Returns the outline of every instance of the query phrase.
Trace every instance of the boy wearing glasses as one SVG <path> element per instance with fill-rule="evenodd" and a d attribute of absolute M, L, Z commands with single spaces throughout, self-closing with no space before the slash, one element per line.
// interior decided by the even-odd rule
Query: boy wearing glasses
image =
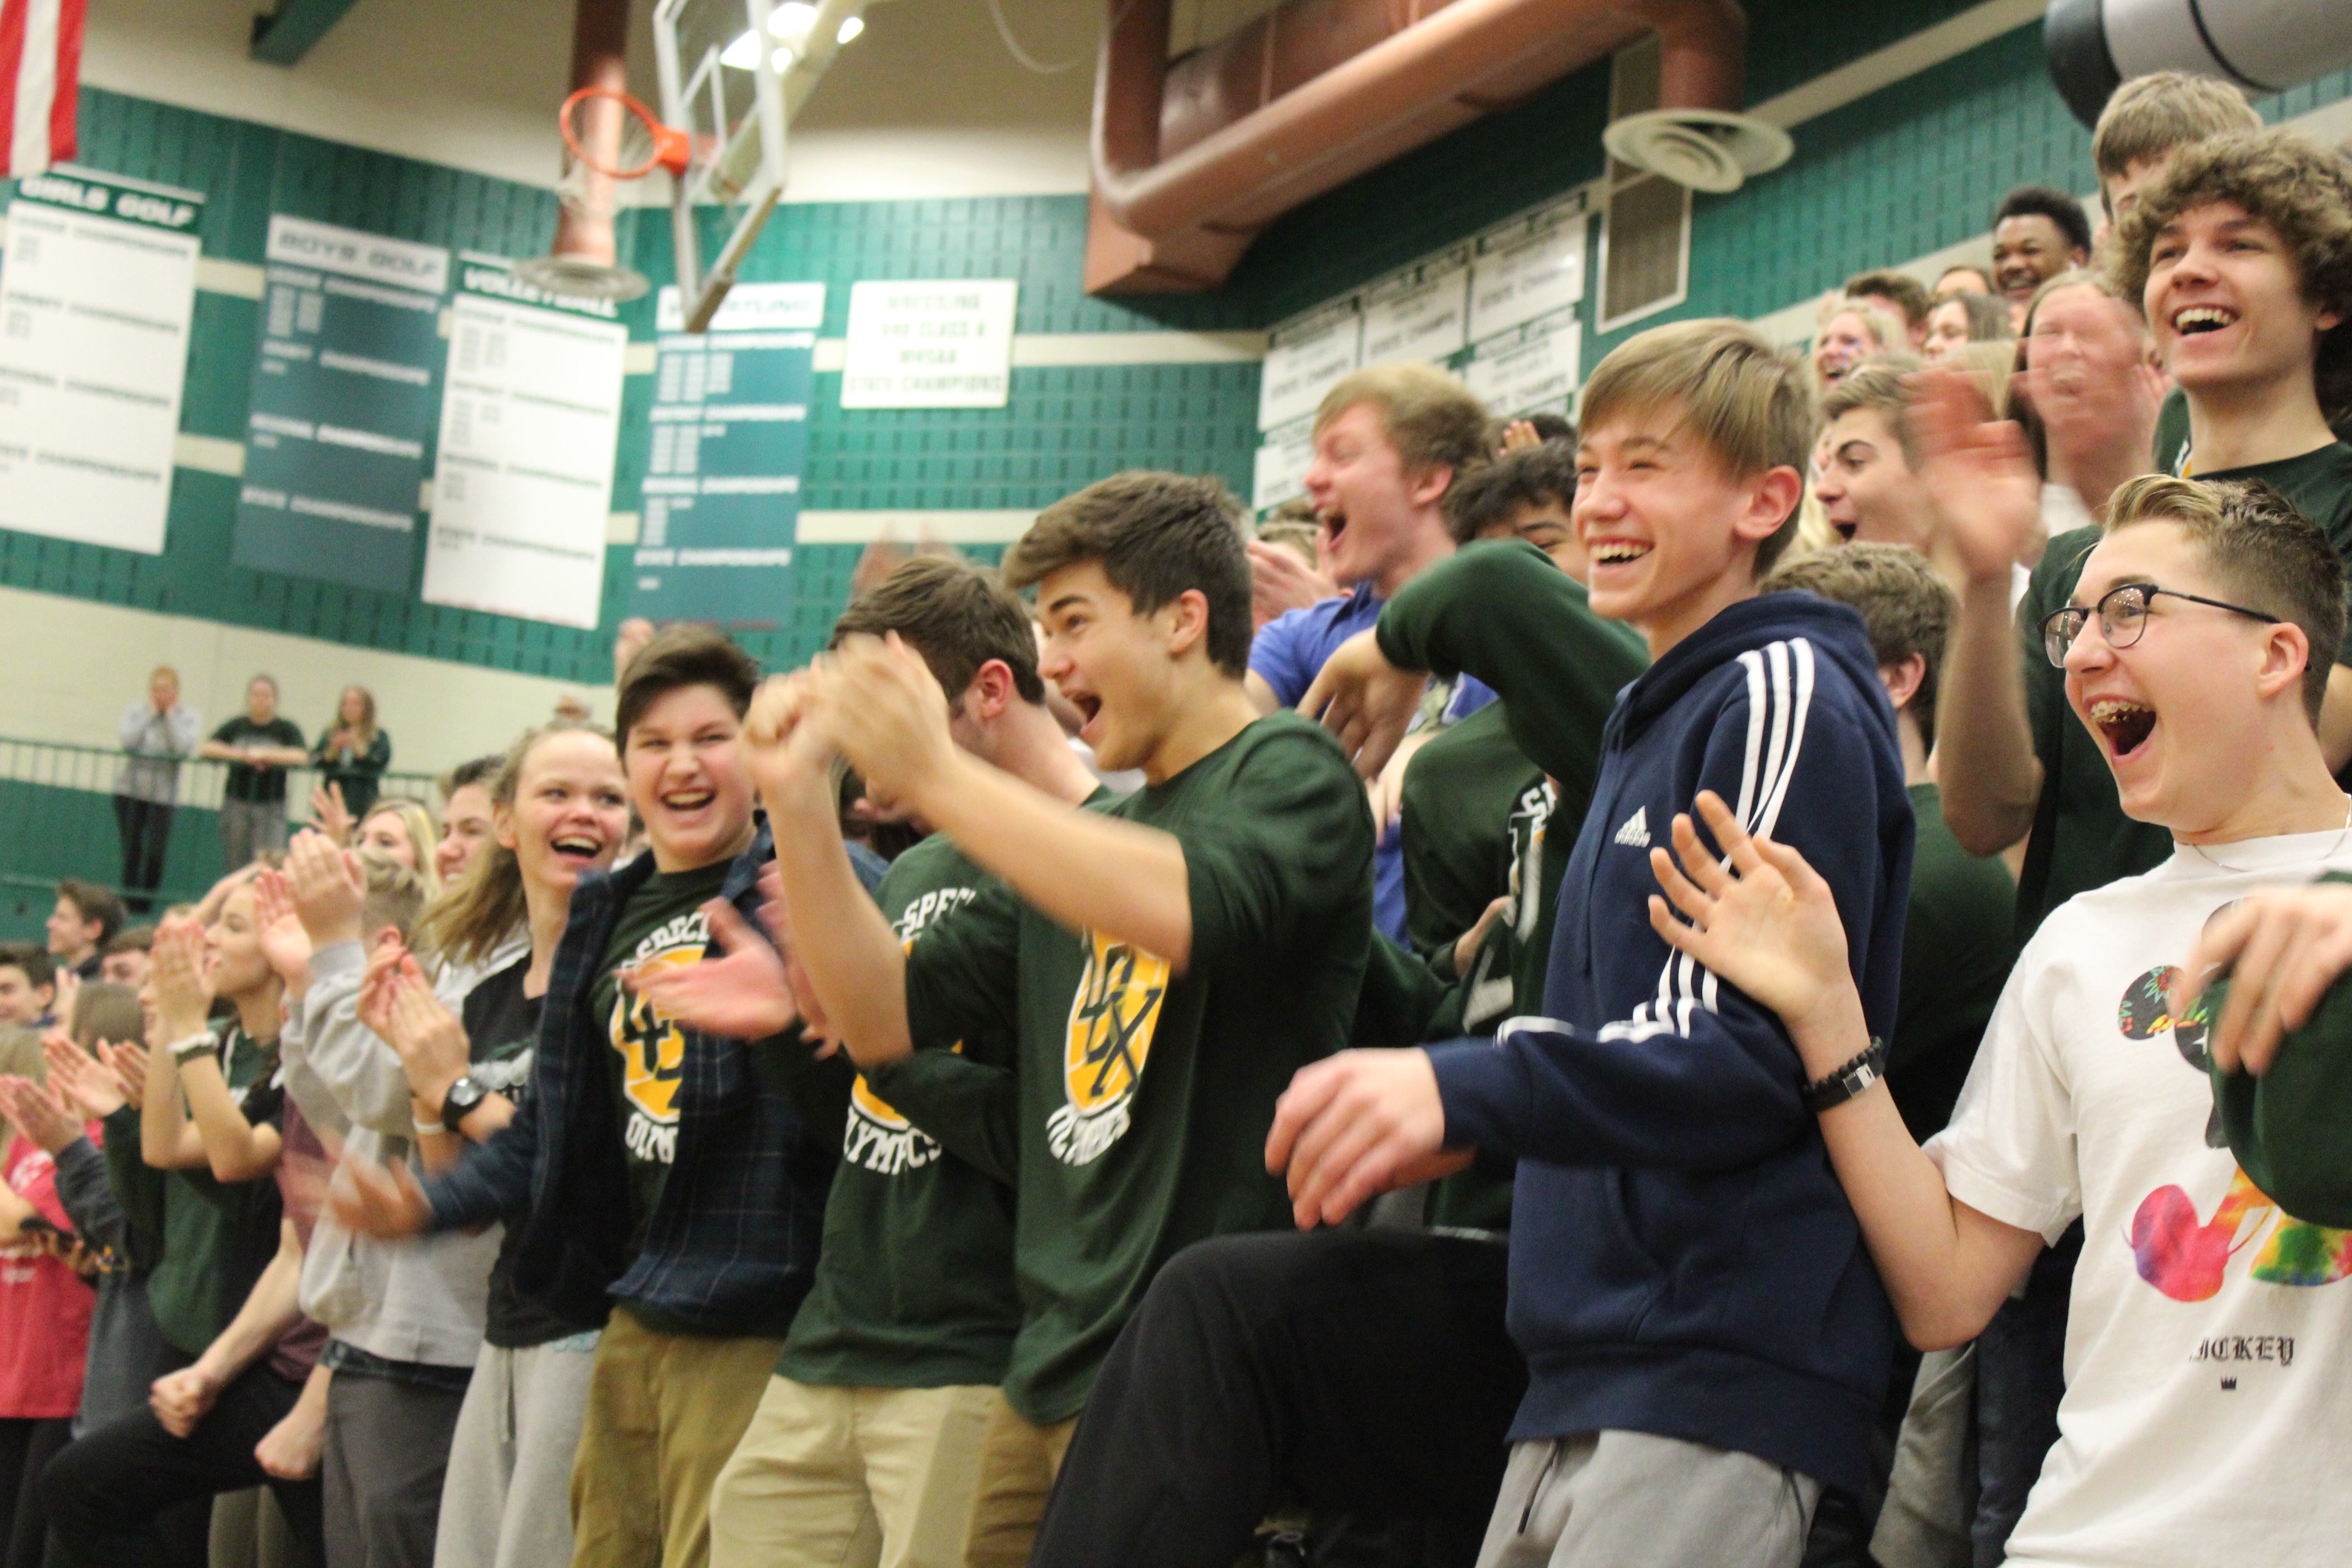
<path fill-rule="evenodd" d="M 2154 870 L 2077 896 L 2045 920 L 2012 974 L 1949 1129 L 1920 1149 L 1878 1082 L 1849 1077 L 1819 1117 L 1821 1133 L 1908 1336 L 1927 1349 L 1974 1337 L 2050 1244 L 2079 1216 L 2085 1237 L 2073 1287 L 2060 1433 L 2008 1548 L 2008 1562 L 2048 1568 L 2338 1562 L 2352 1513 L 2339 1464 L 2352 1428 L 2352 1253 L 2344 1233 L 2301 1221 L 2249 1181 L 2222 1139 L 2207 1070 L 2213 1025 L 2189 956 L 2250 894 L 2352 867 L 2352 805 L 2332 777 L 2314 727 L 2346 626 L 2345 574 L 2328 539 L 2265 485 L 2147 477 L 2127 483 L 2069 602 L 2037 628 L 2062 662 L 2069 706 L 2098 740 L 2126 812 L 2169 831 L 2174 853 Z M 1688 925 L 1654 901 L 1651 919 L 1671 943 L 1781 1016 L 1813 1080 L 1832 1079 L 1869 1038 L 1826 886 L 1789 849 L 1754 844 L 1710 802 L 1701 805 L 1727 863 L 1676 837 L 1682 872 L 1654 857 L 1658 878 Z M 1996 493 L 2031 492 L 2021 454 L 1988 447 L 1976 477 Z"/>

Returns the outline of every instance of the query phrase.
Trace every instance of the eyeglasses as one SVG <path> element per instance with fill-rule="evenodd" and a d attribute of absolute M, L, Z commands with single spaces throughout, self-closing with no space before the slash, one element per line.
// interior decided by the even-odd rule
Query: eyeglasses
<path fill-rule="evenodd" d="M 2284 624 L 2279 617 L 2259 611 L 2190 594 L 2162 588 L 2151 584 L 2124 584 L 2101 596 L 2095 606 L 2104 638 L 2112 648 L 2127 648 L 2140 640 L 2146 626 L 2151 600 L 2158 595 L 2221 609 L 2268 625 Z M 2053 665 L 2063 668 L 2070 649 L 2095 610 L 2071 605 L 2055 611 L 2041 622 L 2044 652 Z"/>

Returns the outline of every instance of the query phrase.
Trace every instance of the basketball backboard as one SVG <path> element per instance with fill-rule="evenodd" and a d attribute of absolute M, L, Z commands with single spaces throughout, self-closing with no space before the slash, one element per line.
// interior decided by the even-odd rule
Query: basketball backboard
<path fill-rule="evenodd" d="M 725 297 L 745 256 L 781 198 L 787 173 L 788 125 L 843 46 L 862 32 L 867 0 L 656 0 L 652 17 L 662 121 L 688 132 L 694 154 L 685 174 L 672 181 L 672 219 L 677 273 L 687 332 L 703 331 Z M 697 205 L 723 205 L 735 212 L 727 237 L 705 265 L 695 214 Z"/>

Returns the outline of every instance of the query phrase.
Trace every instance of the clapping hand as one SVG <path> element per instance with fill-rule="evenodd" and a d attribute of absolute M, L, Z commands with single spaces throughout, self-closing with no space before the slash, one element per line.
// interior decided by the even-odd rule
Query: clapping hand
<path fill-rule="evenodd" d="M 437 1110 L 452 1084 L 467 1072 L 471 1045 L 461 1020 L 443 1004 L 425 980 L 412 957 L 389 977 L 384 988 L 390 994 L 387 1038 L 400 1058 L 415 1098 Z"/>
<path fill-rule="evenodd" d="M 338 846 L 349 846 L 355 823 L 346 805 L 339 784 L 330 782 L 313 789 L 310 799 L 314 828 Z"/>
<path fill-rule="evenodd" d="M 802 1016 L 781 954 L 768 937 L 757 931 L 724 900 L 714 900 L 704 906 L 713 942 L 724 949 L 723 956 L 685 965 L 643 967 L 620 971 L 620 983 L 661 1015 L 706 1032 L 742 1039 L 761 1039 L 782 1033 Z"/>
<path fill-rule="evenodd" d="M 163 1042 L 172 1043 L 205 1030 L 215 992 L 205 930 L 190 919 L 167 919 L 160 925 L 153 943 L 151 978 L 156 999 L 156 1027 Z"/>
<path fill-rule="evenodd" d="M 285 875 L 296 911 L 314 948 L 359 938 L 361 911 L 366 893 L 365 871 L 356 853 L 334 844 L 322 834 L 308 831 L 296 836 L 287 854 Z"/>
<path fill-rule="evenodd" d="M 2014 422 L 1994 418 L 1983 395 L 1965 374 L 1946 367 L 1920 372 L 1910 416 L 1922 458 L 1917 469 L 1925 491 L 1933 500 L 1940 523 L 1938 545 L 1948 550 L 1968 581 L 2007 585 L 2020 557 L 2041 528 L 2041 481 L 2021 428 Z"/>
<path fill-rule="evenodd" d="M 289 992 L 298 994 L 308 987 L 310 978 L 311 940 L 298 913 L 287 877 L 282 871 L 265 868 L 254 879 L 257 925 L 261 950 Z"/>
<path fill-rule="evenodd" d="M 54 1155 L 85 1134 L 84 1125 L 68 1111 L 56 1089 L 45 1087 L 21 1076 L 0 1076 L 0 1114 L 28 1141 Z M 79 1057 L 79 1051 L 67 1039 L 65 1048 Z"/>
<path fill-rule="evenodd" d="M 347 1157 L 341 1167 L 340 1177 L 329 1189 L 328 1203 L 337 1221 L 353 1232 L 385 1239 L 397 1239 L 425 1233 L 431 1222 L 431 1206 L 419 1184 L 402 1161 L 396 1160 L 381 1168 Z"/>

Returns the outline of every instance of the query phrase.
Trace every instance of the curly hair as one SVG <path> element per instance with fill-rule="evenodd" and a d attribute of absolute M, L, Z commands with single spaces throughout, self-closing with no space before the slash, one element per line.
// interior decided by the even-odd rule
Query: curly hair
<path fill-rule="evenodd" d="M 2333 421 L 2352 411 L 2352 159 L 2291 130 L 2217 137 L 2186 146 L 2117 225 L 2107 258 L 2108 276 L 2116 295 L 2143 315 L 2152 246 L 2159 233 L 2190 209 L 2217 202 L 2231 202 L 2275 228 L 2293 258 L 2303 298 L 2345 319 L 2319 337 L 2315 365 L 2315 388 L 2321 409 Z"/>

